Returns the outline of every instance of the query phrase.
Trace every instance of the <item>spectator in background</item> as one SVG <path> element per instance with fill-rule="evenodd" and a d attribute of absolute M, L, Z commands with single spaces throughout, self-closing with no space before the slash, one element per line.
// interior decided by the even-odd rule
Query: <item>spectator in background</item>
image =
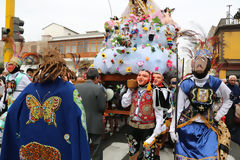
<path fill-rule="evenodd" d="M 236 123 L 235 118 L 236 107 L 239 107 L 240 101 L 240 97 L 239 99 L 240 94 L 240 90 L 239 86 L 236 85 L 237 77 L 234 75 L 230 75 L 232 76 L 229 76 L 228 84 L 227 85 L 230 89 L 232 91 L 232 95 L 233 103 L 226 116 L 226 124 L 231 134 L 231 138 L 234 142 L 239 144 L 240 146 L 240 125 Z"/>
<path fill-rule="evenodd" d="M 33 72 L 35 71 L 31 68 L 28 68 L 26 72 L 29 76 L 31 79 L 33 76 Z"/>
<path fill-rule="evenodd" d="M 2 76 L 4 69 L 5 68 L 0 67 L 0 76 Z"/>
<path fill-rule="evenodd" d="M 5 81 L 5 77 L 4 76 L 0 76 L 0 101 L 3 96 L 4 92 Z"/>
<path fill-rule="evenodd" d="M 91 153 L 91 158 L 94 160 L 102 160 L 103 158 L 103 148 L 101 144 L 102 140 L 102 134 L 104 133 L 103 116 L 105 110 L 106 104 L 106 98 L 104 88 L 98 85 L 98 80 L 99 74 L 96 68 L 90 68 L 87 73 L 86 76 L 87 80 L 83 83 L 81 84 L 77 84 L 76 87 L 81 96 L 84 108 L 85 108 L 87 120 L 87 126 L 89 139 L 91 139 L 93 146 L 93 150 Z"/>

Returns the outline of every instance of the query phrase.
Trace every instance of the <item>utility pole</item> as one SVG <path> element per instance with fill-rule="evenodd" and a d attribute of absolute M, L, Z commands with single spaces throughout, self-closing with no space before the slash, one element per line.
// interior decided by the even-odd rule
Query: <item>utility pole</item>
<path fill-rule="evenodd" d="M 15 0 L 6 0 L 6 15 L 5 24 L 5 28 L 10 29 L 9 36 L 11 39 L 13 36 L 13 22 L 12 17 L 14 17 L 15 13 Z M 4 53 L 4 62 L 5 64 L 10 61 L 10 60 L 12 57 L 14 53 L 13 48 L 11 43 L 7 40 L 6 42 L 5 40 Z"/>

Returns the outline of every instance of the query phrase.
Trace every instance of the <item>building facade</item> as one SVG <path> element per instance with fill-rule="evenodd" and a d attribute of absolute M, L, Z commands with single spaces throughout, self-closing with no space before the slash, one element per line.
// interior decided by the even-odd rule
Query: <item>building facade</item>
<path fill-rule="evenodd" d="M 104 33 L 96 31 L 89 31 L 84 34 L 80 34 L 65 27 L 54 23 L 53 23 L 43 28 L 42 40 L 40 41 L 25 42 L 22 52 L 23 54 L 28 53 L 33 53 L 41 56 L 45 48 L 49 47 L 53 47 L 58 49 L 67 63 L 67 65 L 70 69 L 74 71 L 79 75 L 83 74 L 87 69 L 92 64 L 95 57 L 102 47 L 103 42 L 104 38 Z M 36 69 L 39 65 L 34 63 L 29 63 L 29 61 L 25 60 L 20 70 L 26 71 L 29 67 L 30 68 Z M 0 43 L 0 57 L 3 57 L 4 43 Z M 18 48 L 20 44 L 16 43 Z M 3 61 L 3 58 L 0 59 Z"/>
<path fill-rule="evenodd" d="M 61 51 L 60 52 L 65 59 L 69 68 L 74 71 L 79 75 L 83 74 L 83 73 L 93 62 L 94 58 L 100 50 L 102 47 L 103 42 L 104 38 L 104 34 L 100 32 L 96 31 L 90 31 L 92 32 L 88 32 L 85 34 L 81 34 L 69 36 L 54 37 L 50 40 L 48 42 L 48 46 L 51 47 L 57 48 Z"/>
<path fill-rule="evenodd" d="M 221 19 L 215 31 L 214 36 L 220 37 L 219 38 L 220 42 L 216 45 L 214 52 L 215 52 L 215 56 L 213 60 L 215 61 L 214 66 L 215 71 L 216 69 L 216 74 L 222 79 L 226 79 L 231 75 L 233 74 L 237 76 L 239 80 L 240 74 L 240 25 L 239 21 L 235 19 L 230 19 L 224 18 L 222 19 Z"/>

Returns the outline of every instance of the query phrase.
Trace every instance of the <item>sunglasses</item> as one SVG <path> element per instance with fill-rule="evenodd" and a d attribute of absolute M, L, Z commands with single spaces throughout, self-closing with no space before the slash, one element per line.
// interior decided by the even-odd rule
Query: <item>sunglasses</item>
<path fill-rule="evenodd" d="M 172 82 L 170 83 L 174 85 L 178 83 L 176 81 L 172 81 Z"/>

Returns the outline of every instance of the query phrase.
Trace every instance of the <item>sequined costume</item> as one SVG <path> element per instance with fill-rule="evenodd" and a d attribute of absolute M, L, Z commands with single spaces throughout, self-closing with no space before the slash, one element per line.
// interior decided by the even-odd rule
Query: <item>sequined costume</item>
<path fill-rule="evenodd" d="M 153 103 L 152 98 L 152 91 L 147 91 L 145 87 L 140 87 L 132 92 L 129 88 L 127 92 L 127 93 L 124 94 L 122 98 L 122 106 L 125 107 L 129 106 L 131 104 L 129 124 L 130 128 L 130 131 L 127 137 L 129 145 L 129 156 L 133 158 L 133 159 L 137 157 L 138 157 L 140 145 L 141 141 L 142 143 L 149 137 L 150 137 L 153 132 L 153 130 L 155 126 L 155 112 L 153 107 L 152 106 Z M 155 151 L 154 148 L 144 148 L 144 158 L 147 159 L 153 159 Z"/>
<path fill-rule="evenodd" d="M 89 146 L 87 138 L 86 121 L 85 112 L 79 94 L 73 85 L 69 82 L 64 82 L 61 78 L 57 78 L 54 82 L 49 80 L 42 83 L 31 83 L 19 96 L 14 102 L 8 112 L 5 127 L 0 160 L 15 160 L 22 159 L 20 160 L 30 159 L 32 160 L 37 159 L 60 160 L 60 159 L 67 160 L 90 160 L 90 155 Z"/>
<path fill-rule="evenodd" d="M 219 79 L 214 77 L 207 74 L 204 78 L 199 79 L 193 76 L 181 82 L 178 97 L 177 120 L 178 120 L 177 131 L 179 139 L 176 145 L 176 153 L 177 159 L 181 160 L 186 159 L 206 159 L 213 160 L 218 159 L 218 151 L 219 147 L 218 138 L 218 128 L 216 122 L 220 120 L 227 112 L 232 103 L 230 99 L 230 91 L 228 87 Z M 215 97 L 219 97 L 223 98 L 223 104 L 216 114 L 215 116 L 214 113 L 215 109 L 214 100 Z M 174 132 L 175 125 L 174 120 L 170 128 L 170 132 Z"/>

